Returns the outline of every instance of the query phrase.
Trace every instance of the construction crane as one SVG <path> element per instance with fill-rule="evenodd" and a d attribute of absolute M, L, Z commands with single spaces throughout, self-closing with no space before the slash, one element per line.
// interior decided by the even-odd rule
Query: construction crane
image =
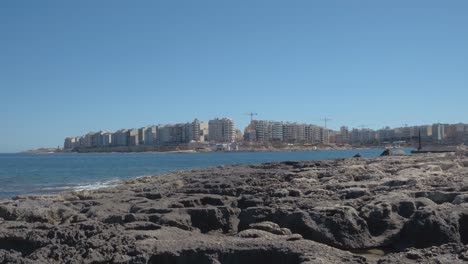
<path fill-rule="evenodd" d="M 253 119 L 253 116 L 259 115 L 257 114 L 259 113 L 249 112 L 251 113 L 247 113 L 244 115 L 249 115 L 250 116 L 250 120 L 252 123 Z"/>
<path fill-rule="evenodd" d="M 327 128 L 327 122 L 332 120 L 332 119 L 325 117 L 321 119 L 320 120 L 324 122 L 324 127 Z"/>

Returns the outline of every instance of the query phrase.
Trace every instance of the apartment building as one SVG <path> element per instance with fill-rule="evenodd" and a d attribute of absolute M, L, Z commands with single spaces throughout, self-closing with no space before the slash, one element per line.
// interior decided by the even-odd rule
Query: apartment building
<path fill-rule="evenodd" d="M 158 132 L 158 143 L 161 145 L 169 145 L 180 144 L 184 142 L 185 141 L 183 137 L 185 133 L 184 131 L 185 129 L 183 124 L 172 124 L 168 125 L 160 126 Z"/>
<path fill-rule="evenodd" d="M 323 143 L 322 136 L 321 128 L 319 126 L 313 125 L 306 125 L 305 128 L 305 140 L 307 143 L 311 143 L 315 144 L 319 143 Z"/>
<path fill-rule="evenodd" d="M 234 122 L 232 119 L 228 118 L 215 118 L 217 119 L 210 120 L 208 123 L 209 137 L 209 141 L 214 142 L 225 142 L 229 143 L 235 141 L 235 133 Z"/>
<path fill-rule="evenodd" d="M 150 126 L 152 127 L 147 127 L 145 131 L 144 144 L 147 145 L 156 145 L 157 143 L 158 127 L 156 126 Z"/>
<path fill-rule="evenodd" d="M 70 150 L 76 148 L 74 147 L 79 147 L 80 141 L 80 137 L 66 137 L 64 141 L 64 149 Z"/>
<path fill-rule="evenodd" d="M 305 124 L 297 123 L 284 123 L 283 126 L 283 141 L 290 143 L 298 143 L 305 142 L 306 140 L 306 126 Z"/>
<path fill-rule="evenodd" d="M 205 142 L 209 140 L 209 126 L 208 122 L 200 121 L 199 124 L 199 130 L 200 142 Z"/>
<path fill-rule="evenodd" d="M 122 129 L 117 131 L 112 134 L 112 146 L 127 146 L 129 145 L 128 132 L 130 130 L 126 129 Z"/>

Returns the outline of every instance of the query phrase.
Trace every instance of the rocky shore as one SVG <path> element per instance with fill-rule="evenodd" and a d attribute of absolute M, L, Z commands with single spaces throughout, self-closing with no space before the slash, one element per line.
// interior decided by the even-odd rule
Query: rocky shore
<path fill-rule="evenodd" d="M 55 196 L 21 197 L 0 201 L 0 263 L 232 263 L 468 263 L 468 157 L 463 153 L 458 153 L 355 159 L 270 163 L 255 165 L 226 166 L 177 172 L 127 181 L 117 187 L 93 191 L 71 192 Z"/>

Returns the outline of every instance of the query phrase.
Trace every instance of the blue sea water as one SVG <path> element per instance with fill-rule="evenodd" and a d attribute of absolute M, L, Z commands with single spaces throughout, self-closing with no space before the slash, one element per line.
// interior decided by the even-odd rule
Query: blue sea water
<path fill-rule="evenodd" d="M 238 152 L 183 154 L 171 153 L 158 153 L 154 154 L 139 153 L 117 154 L 0 154 L 0 198 L 26 194 L 52 194 L 67 190 L 95 189 L 114 185 L 123 180 L 141 176 L 156 175 L 183 169 L 200 168 L 232 164 L 252 164 L 266 162 L 300 160 L 313 160 L 343 158 L 349 158 L 359 152 L 363 157 L 374 157 L 380 155 L 384 149 L 368 149 L 364 150 L 339 150 L 317 151 L 271 152 Z M 409 149 L 404 150 L 409 154 Z"/>

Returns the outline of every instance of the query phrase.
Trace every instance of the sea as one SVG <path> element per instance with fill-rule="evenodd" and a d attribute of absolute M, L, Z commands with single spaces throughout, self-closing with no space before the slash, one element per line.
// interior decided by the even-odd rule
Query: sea
<path fill-rule="evenodd" d="M 251 164 L 269 162 L 349 158 L 359 153 L 364 157 L 375 157 L 380 155 L 384 149 L 357 149 L 352 150 L 330 150 L 275 152 L 225 152 L 203 153 L 139 153 L 79 154 L 75 153 L 65 154 L 0 154 L 0 198 L 7 198 L 22 195 L 41 195 L 56 194 L 63 191 L 74 190 L 91 190 L 118 185 L 120 181 L 143 176 L 158 175 L 173 171 L 236 164 Z M 402 149 L 409 154 L 411 149 Z"/>

